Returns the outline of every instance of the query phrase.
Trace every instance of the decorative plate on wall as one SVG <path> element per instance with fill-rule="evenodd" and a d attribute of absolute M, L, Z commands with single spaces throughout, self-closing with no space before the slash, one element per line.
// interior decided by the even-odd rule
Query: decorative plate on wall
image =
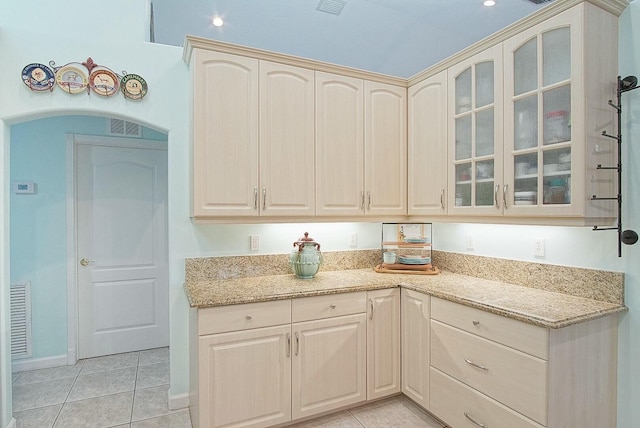
<path fill-rule="evenodd" d="M 24 67 L 22 71 L 22 80 L 32 91 L 45 91 L 47 90 L 52 91 L 55 83 L 55 73 L 51 68 L 43 64 L 37 63 L 33 63 Z"/>
<path fill-rule="evenodd" d="M 97 94 L 103 96 L 110 96 L 118 92 L 120 85 L 120 79 L 113 71 L 106 67 L 98 66 L 93 69 L 89 77 L 89 84 L 92 90 Z"/>
<path fill-rule="evenodd" d="M 56 81 L 57 85 L 70 94 L 77 94 L 86 90 L 88 85 L 88 79 L 85 67 L 80 63 L 70 63 L 63 66 L 56 70 Z"/>
<path fill-rule="evenodd" d="M 122 91 L 125 97 L 134 100 L 140 100 L 147 94 L 148 90 L 148 86 L 145 80 L 140 76 L 136 74 L 125 74 L 120 83 Z"/>

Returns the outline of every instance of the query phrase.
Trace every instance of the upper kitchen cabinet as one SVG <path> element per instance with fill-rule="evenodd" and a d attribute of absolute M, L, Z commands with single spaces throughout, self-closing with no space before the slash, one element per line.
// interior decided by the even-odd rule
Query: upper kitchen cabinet
<path fill-rule="evenodd" d="M 365 81 L 364 90 L 365 183 L 366 195 L 365 214 L 370 215 L 386 216 L 391 215 L 406 215 L 407 211 L 407 95 L 406 88 L 377 82 Z"/>
<path fill-rule="evenodd" d="M 316 197 L 317 215 L 339 215 L 361 216 L 364 211 L 364 131 L 363 127 L 364 115 L 364 82 L 360 79 L 320 72 L 316 72 Z"/>
<path fill-rule="evenodd" d="M 321 216 L 381 216 L 406 215 L 406 88 L 323 72 L 316 72 L 316 215 Z"/>
<path fill-rule="evenodd" d="M 193 92 L 192 192 L 192 217 L 228 216 L 235 215 L 257 215 L 258 209 L 258 60 L 244 57 L 203 50 L 194 50 L 192 54 Z"/>
<path fill-rule="evenodd" d="M 498 44 L 449 68 L 448 73 L 448 166 L 448 186 L 450 190 L 447 198 L 449 214 L 458 215 L 476 214 L 492 216 L 501 214 L 500 192 L 503 174 L 502 120 L 503 116 L 502 69 L 502 46 Z"/>
<path fill-rule="evenodd" d="M 229 54 L 194 49 L 193 138 L 193 198 L 192 215 L 196 218 L 243 216 L 314 216 L 314 74 L 312 70 Z"/>
<path fill-rule="evenodd" d="M 447 71 L 445 70 L 410 87 L 408 93 L 408 216 L 441 216 L 447 214 L 446 198 L 447 194 Z"/>
<path fill-rule="evenodd" d="M 548 217 L 559 218 L 561 223 L 572 222 L 589 225 L 605 223 L 616 218 L 612 201 L 591 201 L 593 195 L 612 197 L 617 195 L 612 171 L 597 170 L 597 165 L 612 166 L 614 161 L 614 141 L 602 136 L 602 131 L 614 132 L 614 109 L 607 105 L 607 100 L 614 98 L 617 72 L 617 16 L 590 3 L 584 2 L 510 38 L 504 42 L 505 75 L 504 158 L 504 177 L 503 202 L 504 215 L 512 217 Z"/>
<path fill-rule="evenodd" d="M 261 203 L 259 210 L 262 216 L 311 216 L 315 214 L 314 198 L 315 192 L 314 155 L 315 139 L 314 94 L 314 71 L 312 70 L 264 61 L 260 61 L 260 71 L 259 92 L 260 96 L 259 145 L 259 168 Z"/>

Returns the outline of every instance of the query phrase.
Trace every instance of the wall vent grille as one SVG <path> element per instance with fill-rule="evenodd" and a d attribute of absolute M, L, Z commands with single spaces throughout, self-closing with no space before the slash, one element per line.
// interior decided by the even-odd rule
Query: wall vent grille
<path fill-rule="evenodd" d="M 118 136 L 133 137 L 141 137 L 141 127 L 139 124 L 119 119 L 109 118 L 109 129 L 108 131 L 110 135 Z"/>
<path fill-rule="evenodd" d="M 10 305 L 11 327 L 11 353 L 12 359 L 18 359 L 31 357 L 32 353 L 31 340 L 31 285 L 29 281 L 21 284 L 12 284 L 10 287 Z"/>
<path fill-rule="evenodd" d="M 320 0 L 318 4 L 316 10 L 336 15 L 340 15 L 346 4 L 346 1 L 340 0 Z"/>

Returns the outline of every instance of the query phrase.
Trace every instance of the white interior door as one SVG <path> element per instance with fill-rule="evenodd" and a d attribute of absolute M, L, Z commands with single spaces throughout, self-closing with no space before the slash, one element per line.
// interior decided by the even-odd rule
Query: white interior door
<path fill-rule="evenodd" d="M 160 142 L 150 142 L 113 139 L 115 146 L 79 141 L 76 147 L 77 282 L 78 294 L 78 357 L 83 358 L 167 346 L 169 341 L 168 305 L 167 232 L 167 152 Z"/>

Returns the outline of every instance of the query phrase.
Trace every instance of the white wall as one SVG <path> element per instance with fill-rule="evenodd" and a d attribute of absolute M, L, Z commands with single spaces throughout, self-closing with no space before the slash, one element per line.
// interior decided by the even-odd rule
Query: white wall
<path fill-rule="evenodd" d="M 39 0 L 13 0 L 0 2 L 0 50 L 3 62 L 0 74 L 0 161 L 3 166 L 0 176 L 0 222 L 1 251 L 0 266 L 0 297 L 2 324 L 0 381 L 1 426 L 6 427 L 11 419 L 10 359 L 6 341 L 9 273 L 8 235 L 9 231 L 9 160 L 10 125 L 27 120 L 57 115 L 80 114 L 130 118 L 142 124 L 168 133 L 169 159 L 169 220 L 171 224 L 169 239 L 171 244 L 170 271 L 171 338 L 172 342 L 171 381 L 171 394 L 178 395 L 188 390 L 188 370 L 186 354 L 187 304 L 182 287 L 183 279 L 184 252 L 198 252 L 197 232 L 188 219 L 189 127 L 189 70 L 182 60 L 182 49 L 146 43 L 148 0 L 111 0 L 109 10 L 127 12 L 107 14 L 101 20 L 87 16 L 87 3 L 81 0 L 66 0 L 64 8 L 42 6 Z M 124 70 L 142 75 L 149 84 L 149 94 L 143 101 L 135 102 L 125 99 L 120 94 L 107 98 L 84 94 L 72 96 L 57 89 L 50 93 L 33 93 L 23 84 L 20 77 L 23 67 L 33 62 L 48 63 L 51 59 L 60 65 L 89 58 L 118 72 Z"/>

